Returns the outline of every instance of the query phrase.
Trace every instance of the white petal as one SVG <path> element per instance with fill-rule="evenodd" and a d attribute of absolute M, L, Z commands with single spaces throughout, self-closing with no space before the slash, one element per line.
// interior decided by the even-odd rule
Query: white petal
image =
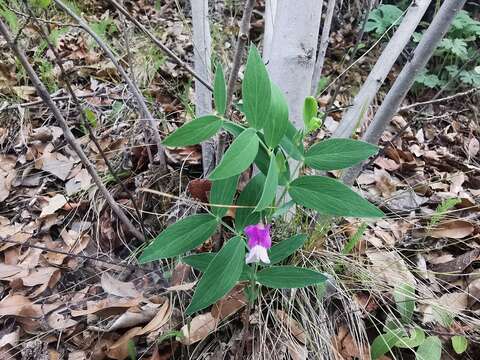
<path fill-rule="evenodd" d="M 262 261 L 264 263 L 269 264 L 270 262 L 267 251 L 267 249 L 259 245 L 255 245 L 257 246 L 252 247 L 246 257 L 246 263 L 248 264 Z"/>

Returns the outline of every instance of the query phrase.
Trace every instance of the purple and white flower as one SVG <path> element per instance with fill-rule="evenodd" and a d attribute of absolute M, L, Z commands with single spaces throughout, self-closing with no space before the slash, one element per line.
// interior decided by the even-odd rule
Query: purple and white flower
<path fill-rule="evenodd" d="M 249 252 L 246 257 L 246 264 L 253 263 L 262 262 L 266 264 L 270 264 L 270 260 L 268 256 L 267 250 L 270 249 L 272 243 L 270 235 L 270 225 L 257 224 L 245 227 L 244 231 L 248 238 L 247 244 L 249 248 Z"/>

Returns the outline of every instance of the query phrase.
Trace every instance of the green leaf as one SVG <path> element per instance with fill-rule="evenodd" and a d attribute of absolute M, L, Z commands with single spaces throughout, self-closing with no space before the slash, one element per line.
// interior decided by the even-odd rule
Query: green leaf
<path fill-rule="evenodd" d="M 219 252 L 215 256 L 207 268 L 197 287 L 190 304 L 186 310 L 186 314 L 189 315 L 203 309 L 217 301 L 230 291 L 235 285 L 239 279 L 243 268 L 245 256 L 245 245 L 244 240 L 238 236 L 229 240 Z"/>
<path fill-rule="evenodd" d="M 413 333 L 411 333 L 410 337 L 403 337 L 397 342 L 395 346 L 398 348 L 405 348 L 412 349 L 419 346 L 420 345 L 425 341 L 425 332 L 423 329 L 417 327 L 417 328 L 413 329 Z"/>
<path fill-rule="evenodd" d="M 226 88 L 226 84 L 223 69 L 221 63 L 217 63 L 216 66 L 215 76 L 214 83 L 214 100 L 216 111 L 221 115 L 225 115 L 227 98 L 226 93 L 227 89 Z"/>
<path fill-rule="evenodd" d="M 288 105 L 282 92 L 278 86 L 272 83 L 271 86 L 271 103 L 269 112 L 265 119 L 264 129 L 265 141 L 270 148 L 275 148 L 279 144 L 287 130 L 289 114 Z"/>
<path fill-rule="evenodd" d="M 286 134 L 281 140 L 280 144 L 287 154 L 291 156 L 294 160 L 303 161 L 303 148 L 302 137 L 292 124 L 288 122 Z"/>
<path fill-rule="evenodd" d="M 415 306 L 415 289 L 409 284 L 404 283 L 400 285 L 395 289 L 394 293 L 394 297 L 396 304 L 397 309 L 399 312 L 404 323 L 408 324 L 411 322 Z"/>
<path fill-rule="evenodd" d="M 236 205 L 245 207 L 236 208 L 235 226 L 238 231 L 242 231 L 247 225 L 256 224 L 258 223 L 261 217 L 261 212 L 255 212 L 253 211 L 261 197 L 264 184 L 266 180 L 265 175 L 259 173 L 251 179 L 239 196 Z"/>
<path fill-rule="evenodd" d="M 90 109 L 85 109 L 84 112 L 85 117 L 87 121 L 88 121 L 91 126 L 95 128 L 97 125 L 97 119 L 95 113 Z"/>
<path fill-rule="evenodd" d="M 362 237 L 367 227 L 367 223 L 363 222 L 359 227 L 355 233 L 351 236 L 345 246 L 342 250 L 342 254 L 345 255 L 349 254 L 354 248 L 355 247 Z"/>
<path fill-rule="evenodd" d="M 238 124 L 228 120 L 224 120 L 223 127 L 225 130 L 235 137 L 238 137 L 246 128 Z"/>
<path fill-rule="evenodd" d="M 318 104 L 317 100 L 313 97 L 311 96 L 307 96 L 304 101 L 303 114 L 303 119 L 305 127 L 306 128 L 308 128 L 311 119 L 317 116 L 318 112 Z"/>
<path fill-rule="evenodd" d="M 279 150 L 278 149 L 276 156 L 276 160 L 279 173 L 279 182 L 278 180 L 279 185 L 284 186 L 290 181 L 290 172 L 289 165 L 283 153 L 283 151 Z"/>
<path fill-rule="evenodd" d="M 234 176 L 229 178 L 213 181 L 212 184 L 209 200 L 211 204 L 218 205 L 224 205 L 224 207 L 211 206 L 211 210 L 210 210 L 212 214 L 221 218 L 227 213 L 229 207 L 232 203 L 236 191 L 239 175 Z"/>
<path fill-rule="evenodd" d="M 323 274 L 309 269 L 290 266 L 272 266 L 261 270 L 257 274 L 257 281 L 264 286 L 271 288 L 300 288 L 324 282 L 326 278 Z"/>
<path fill-rule="evenodd" d="M 149 244 L 145 249 L 139 259 L 140 264 L 156 260 L 177 256 L 198 246 L 210 237 L 216 230 L 218 223 L 217 218 L 208 214 L 198 214 L 183 219 L 168 227 Z"/>
<path fill-rule="evenodd" d="M 131 360 L 137 360 L 137 353 L 135 343 L 132 338 L 127 342 L 127 352 L 130 359 Z"/>
<path fill-rule="evenodd" d="M 205 272 L 211 262 L 217 253 L 200 253 L 181 258 L 182 262 L 189 265 L 198 271 Z M 246 281 L 251 279 L 252 268 L 246 264 L 244 264 L 242 272 L 239 281 Z"/>
<path fill-rule="evenodd" d="M 368 143 L 349 139 L 329 139 L 320 142 L 312 146 L 305 154 L 305 164 L 310 167 L 319 170 L 334 170 L 347 168 L 360 162 L 377 153 L 378 151 L 378 147 Z"/>
<path fill-rule="evenodd" d="M 371 356 L 372 360 L 374 360 L 380 357 L 390 351 L 396 344 L 400 339 L 401 334 L 403 329 L 396 329 L 394 330 L 388 330 L 386 334 L 381 334 L 375 338 L 371 346 Z"/>
<path fill-rule="evenodd" d="M 299 234 L 291 237 L 285 240 L 280 241 L 279 243 L 271 247 L 269 252 L 269 256 L 271 264 L 278 263 L 285 259 L 292 254 L 298 249 L 302 247 L 308 237 L 304 234 Z"/>
<path fill-rule="evenodd" d="M 209 177 L 210 180 L 218 180 L 227 178 L 241 173 L 251 165 L 255 158 L 258 152 L 259 140 L 255 129 L 248 128 L 237 137 L 225 153 L 220 163 L 212 172 Z"/>
<path fill-rule="evenodd" d="M 267 175 L 263 189 L 261 197 L 257 205 L 253 211 L 259 211 L 263 210 L 272 204 L 272 202 L 275 198 L 276 193 L 278 184 L 278 179 L 279 173 L 277 164 L 275 156 L 271 156 Z"/>
<path fill-rule="evenodd" d="M 319 176 L 301 176 L 289 184 L 289 194 L 296 203 L 317 211 L 323 214 L 329 215 L 351 217 L 383 217 L 383 212 L 340 182 L 330 178 Z"/>
<path fill-rule="evenodd" d="M 271 96 L 271 86 L 267 70 L 256 47 L 252 45 L 249 50 L 244 79 L 242 84 L 243 106 L 243 110 L 246 116 L 248 123 L 253 127 L 257 129 L 262 129 L 264 125 L 265 120 L 270 108 Z"/>
<path fill-rule="evenodd" d="M 263 146 L 259 146 L 258 152 L 256 157 L 254 161 L 255 164 L 263 174 L 267 175 L 269 167 L 270 161 L 270 157 L 269 153 L 265 147 Z M 258 135 L 260 140 L 264 140 L 263 134 L 258 134 L 257 132 L 257 136 Z"/>
<path fill-rule="evenodd" d="M 36 7 L 43 9 L 45 9 L 50 5 L 51 1 L 52 0 L 31 0 L 31 4 Z"/>
<path fill-rule="evenodd" d="M 188 122 L 164 139 L 162 143 L 167 146 L 178 147 L 198 144 L 205 140 L 209 139 L 211 137 L 222 127 L 223 121 L 221 118 L 211 115 L 207 115 Z"/>
<path fill-rule="evenodd" d="M 441 358 L 442 347 L 441 340 L 436 336 L 431 336 L 426 338 L 424 342 L 419 346 L 416 352 L 416 360 L 440 360 Z"/>
<path fill-rule="evenodd" d="M 466 351 L 466 350 L 468 346 L 468 341 L 465 336 L 460 336 L 456 335 L 451 338 L 452 347 L 457 354 L 461 354 Z"/>

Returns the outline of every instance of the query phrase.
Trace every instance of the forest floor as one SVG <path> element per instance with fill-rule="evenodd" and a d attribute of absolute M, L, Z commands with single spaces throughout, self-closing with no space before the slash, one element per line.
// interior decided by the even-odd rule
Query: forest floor
<path fill-rule="evenodd" d="M 189 320 L 182 313 L 192 295 L 197 275 L 187 264 L 161 262 L 138 265 L 135 258 L 144 245 L 131 234 L 114 215 L 82 163 L 70 147 L 49 109 L 42 103 L 2 37 L 0 40 L 0 359 L 151 359 L 232 359 L 244 339 L 243 316 L 251 317 L 244 356 L 277 359 L 320 358 L 322 350 L 335 354 L 336 359 L 369 359 L 369 344 L 397 310 L 392 289 L 405 282 L 416 289 L 414 323 L 442 340 L 445 359 L 478 359 L 480 338 L 480 220 L 479 93 L 467 88 L 455 90 L 452 98 L 425 105 L 436 91 L 413 91 L 382 137 L 381 151 L 357 179 L 356 189 L 388 214 L 377 221 L 339 220 L 327 226 L 305 218 L 294 224 L 277 223 L 274 232 L 289 234 L 301 226 L 311 237 L 298 262 L 320 261 L 328 269 L 336 269 L 340 258 L 344 265 L 340 272 L 332 272 L 334 289 L 328 290 L 326 299 L 312 300 L 313 292 L 299 291 L 290 302 L 285 292 L 266 293 L 259 306 L 246 316 L 243 289 L 240 285 L 208 311 Z M 26 14 L 16 11 L 20 44 L 55 100 L 75 136 L 113 197 L 139 229 L 141 221 L 149 240 L 178 218 L 201 210 L 199 202 L 207 202 L 208 181 L 200 179 L 202 171 L 201 147 L 167 148 L 168 173 L 163 175 L 149 159 L 150 144 L 145 143 L 135 102 L 118 73 L 95 43 L 63 13 L 50 9 L 40 16 L 42 26 L 47 26 L 77 95 L 91 115 L 88 120 L 102 149 L 138 205 L 142 218 L 138 217 L 127 192 L 113 178 L 99 152 L 79 118 L 79 109 L 68 95 L 51 52 Z M 143 92 L 153 113 L 160 120 L 162 137 L 194 117 L 193 79 L 104 1 L 84 1 L 78 11 L 115 50 L 120 61 Z M 354 46 L 357 30 L 353 15 L 345 14 L 335 20 L 324 72 L 332 82 L 317 99 L 322 110 L 330 108 L 323 127 L 308 139 L 309 143 L 329 137 L 380 52 L 379 45 L 341 75 L 349 63 L 344 50 Z M 193 47 L 188 9 L 176 1 L 154 2 L 146 1 L 124 1 L 126 8 L 184 61 L 191 63 Z M 213 54 L 223 64 L 229 64 L 235 41 L 240 9 L 229 6 L 215 10 L 212 19 Z M 263 30 L 262 6 L 253 11 L 251 38 L 257 43 Z M 450 342 L 453 335 L 464 335 L 469 345 L 466 353 L 456 355 Z M 351 254 L 341 254 L 344 245 L 361 227 L 364 231 Z M 395 68 L 383 88 L 388 90 L 400 67 Z M 195 251 L 202 252 L 212 250 L 214 239 Z M 394 353 L 408 360 L 413 355 L 406 349 Z M 375 42 L 367 37 L 365 43 L 369 46 Z"/>

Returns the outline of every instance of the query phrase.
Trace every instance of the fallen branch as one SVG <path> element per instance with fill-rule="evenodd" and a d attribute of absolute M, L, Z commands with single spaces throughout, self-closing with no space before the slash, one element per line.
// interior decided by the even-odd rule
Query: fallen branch
<path fill-rule="evenodd" d="M 48 91 L 37 75 L 23 52 L 18 46 L 17 42 L 13 41 L 11 37 L 8 29 L 0 18 L 0 32 L 20 62 L 27 73 L 32 83 L 39 95 L 50 109 L 58 123 L 62 129 L 66 140 L 72 148 L 77 154 L 105 199 L 120 220 L 134 236 L 143 241 L 145 240 L 143 234 L 137 230 L 122 210 L 108 191 L 97 173 L 94 166 L 83 151 L 70 130 L 66 121 L 58 108 L 52 100 Z"/>
<path fill-rule="evenodd" d="M 244 49 L 249 39 L 250 22 L 255 0 L 246 0 L 241 21 L 234 57 L 232 68 L 228 82 L 227 91 L 227 95 L 226 114 L 228 114 L 230 108 L 237 79 L 240 67 Z"/>
<path fill-rule="evenodd" d="M 111 50 L 97 34 L 91 29 L 87 23 L 60 0 L 54 0 L 55 4 L 59 7 L 79 23 L 80 27 L 89 34 L 102 49 L 107 57 L 108 57 L 125 81 L 133 95 L 142 113 L 142 117 L 146 119 L 153 134 L 154 143 L 157 145 L 158 152 L 157 153 L 161 171 L 167 172 L 166 156 L 165 155 L 164 148 L 161 144 L 161 140 L 158 128 L 157 123 L 148 108 L 142 94 L 119 63 Z"/>
<path fill-rule="evenodd" d="M 196 79 L 200 82 L 208 89 L 213 92 L 213 89 L 210 84 L 194 71 L 189 65 L 184 62 L 173 52 L 167 47 L 159 40 L 149 31 L 136 19 L 120 4 L 114 0 L 108 0 L 111 4 L 115 6 L 123 15 L 143 32 L 163 51 L 172 59 L 175 63 L 183 68 Z"/>
<path fill-rule="evenodd" d="M 44 102 L 41 98 L 40 100 L 36 100 L 28 102 L 16 104 L 9 105 L 2 108 L 0 108 L 0 113 L 1 111 L 17 109 L 18 107 L 25 108 L 43 104 Z M 82 99 L 90 98 L 95 97 L 108 97 L 108 94 L 100 94 L 96 92 L 93 92 L 95 93 L 80 95 L 76 95 L 77 98 Z M 51 96 L 52 101 L 58 102 L 57 101 L 71 100 L 72 97 L 70 95 L 66 95 L 64 96 Z"/>

